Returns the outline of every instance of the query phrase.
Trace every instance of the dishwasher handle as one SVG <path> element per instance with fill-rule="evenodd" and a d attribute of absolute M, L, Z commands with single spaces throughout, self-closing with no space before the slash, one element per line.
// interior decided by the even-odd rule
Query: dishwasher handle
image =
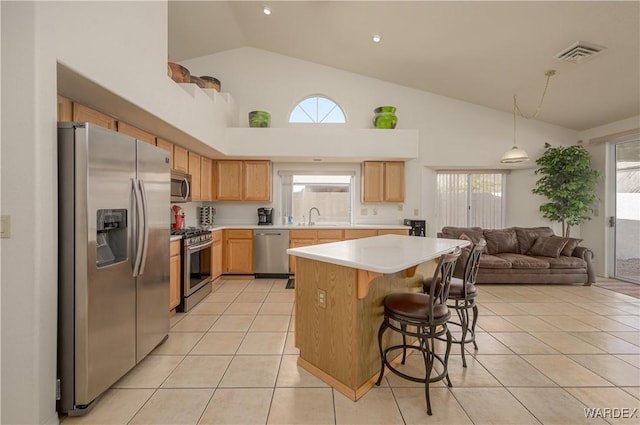
<path fill-rule="evenodd" d="M 284 234 L 281 232 L 258 232 L 254 233 L 254 236 L 281 236 Z"/>

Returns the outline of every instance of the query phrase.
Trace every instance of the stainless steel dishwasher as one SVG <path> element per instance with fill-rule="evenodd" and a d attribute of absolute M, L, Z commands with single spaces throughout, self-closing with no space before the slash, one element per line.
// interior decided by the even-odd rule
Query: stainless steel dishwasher
<path fill-rule="evenodd" d="M 255 229 L 253 237 L 254 257 L 254 274 L 256 278 L 272 277 L 289 278 L 289 257 L 286 251 L 289 247 L 289 231 L 282 229 Z"/>

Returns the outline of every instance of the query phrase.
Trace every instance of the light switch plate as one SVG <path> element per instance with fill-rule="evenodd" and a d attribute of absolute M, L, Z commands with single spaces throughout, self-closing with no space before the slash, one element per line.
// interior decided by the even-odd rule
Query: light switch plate
<path fill-rule="evenodd" d="M 363 216 L 367 216 L 368 214 L 368 209 L 366 208 L 362 208 L 361 211 L 361 215 Z"/>
<path fill-rule="evenodd" d="M 1 216 L 0 217 L 0 238 L 10 238 L 11 236 L 11 216 L 7 215 L 3 215 Z"/>
<path fill-rule="evenodd" d="M 414 209 L 413 214 L 414 216 L 418 216 L 419 214 L 419 209 Z"/>

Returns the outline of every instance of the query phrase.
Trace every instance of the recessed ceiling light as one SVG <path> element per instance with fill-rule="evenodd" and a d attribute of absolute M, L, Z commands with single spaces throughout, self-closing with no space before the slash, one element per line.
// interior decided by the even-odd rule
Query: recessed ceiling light
<path fill-rule="evenodd" d="M 375 43 L 379 43 L 381 40 L 381 35 L 379 34 L 374 34 L 372 37 L 372 41 Z"/>
<path fill-rule="evenodd" d="M 266 6 L 264 6 L 263 9 L 263 13 L 268 16 L 269 15 L 271 15 L 272 11 L 270 7 Z"/>

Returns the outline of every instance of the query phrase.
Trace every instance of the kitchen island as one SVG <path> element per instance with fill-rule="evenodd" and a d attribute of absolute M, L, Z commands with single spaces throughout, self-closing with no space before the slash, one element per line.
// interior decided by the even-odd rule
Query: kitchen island
<path fill-rule="evenodd" d="M 296 257 L 297 266 L 295 292 L 296 313 L 295 332 L 295 345 L 300 351 L 298 364 L 354 401 L 359 399 L 375 384 L 380 368 L 380 361 L 377 340 L 377 332 L 383 317 L 382 301 L 386 295 L 395 292 L 419 291 L 423 277 L 431 275 L 435 269 L 435 259 L 459 246 L 469 245 L 468 241 L 460 240 L 393 235 L 384 235 L 366 238 L 288 249 L 286 253 Z M 385 346 L 399 343 L 399 335 L 386 334 L 383 342 Z"/>

